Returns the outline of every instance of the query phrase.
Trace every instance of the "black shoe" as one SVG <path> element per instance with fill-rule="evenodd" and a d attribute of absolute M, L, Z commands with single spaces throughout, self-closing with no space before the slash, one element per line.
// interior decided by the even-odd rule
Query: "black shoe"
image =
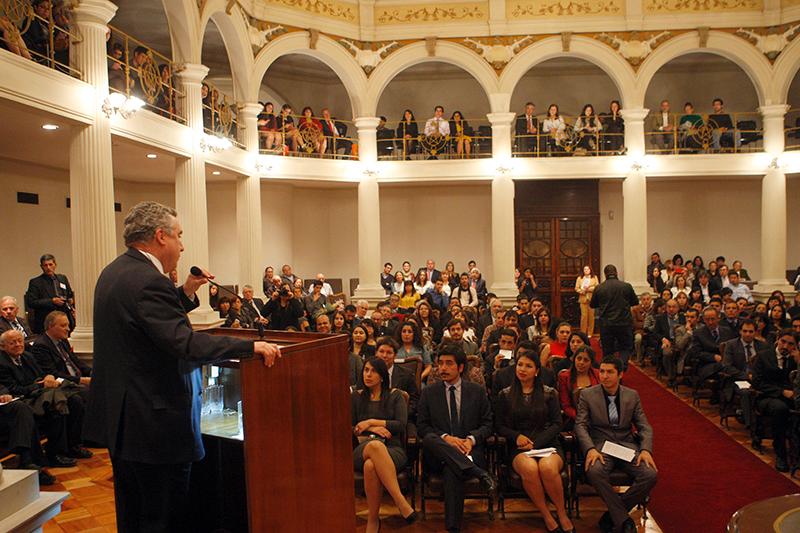
<path fill-rule="evenodd" d="M 38 471 L 39 485 L 42 486 L 47 486 L 54 485 L 57 481 L 56 477 L 50 474 L 46 470 L 42 469 Z"/>
<path fill-rule="evenodd" d="M 49 466 L 53 467 L 64 468 L 69 467 L 73 467 L 78 463 L 75 459 L 62 455 L 56 455 L 49 459 Z"/>
<path fill-rule="evenodd" d="M 412 513 L 405 517 L 404 518 L 407 524 L 412 524 L 416 522 L 418 518 L 418 515 L 416 511 L 412 511 Z"/>
<path fill-rule="evenodd" d="M 485 472 L 478 477 L 481 487 L 488 493 L 489 497 L 493 499 L 496 497 L 497 489 L 497 483 L 492 475 L 486 472 Z"/>
<path fill-rule="evenodd" d="M 601 517 L 600 522 L 599 520 L 598 525 L 603 532 L 604 533 L 611 533 L 613 530 L 613 522 L 609 512 L 605 512 Z"/>
<path fill-rule="evenodd" d="M 776 465 L 775 467 L 777 471 L 782 472 L 788 472 L 789 468 L 785 458 L 779 457 L 776 460 Z"/>
<path fill-rule="evenodd" d="M 546 531 L 549 533 L 563 533 L 563 530 L 558 523 L 554 529 L 547 529 Z"/>
<path fill-rule="evenodd" d="M 67 454 L 68 457 L 76 459 L 87 459 L 93 456 L 92 452 L 86 448 L 82 446 L 77 446 L 70 449 Z"/>
<path fill-rule="evenodd" d="M 620 533 L 637 533 L 636 525 L 632 519 L 628 518 L 623 523 L 620 530 Z"/>

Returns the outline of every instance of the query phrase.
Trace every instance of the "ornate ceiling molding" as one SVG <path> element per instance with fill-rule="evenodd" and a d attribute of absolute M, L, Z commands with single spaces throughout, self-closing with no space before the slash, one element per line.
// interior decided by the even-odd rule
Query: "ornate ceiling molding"
<path fill-rule="evenodd" d="M 458 21 L 462 22 L 487 21 L 489 16 L 488 4 L 484 2 L 476 2 L 472 3 L 448 4 L 431 5 L 427 4 L 400 6 L 382 8 L 375 6 L 375 25 L 435 23 Z"/>
<path fill-rule="evenodd" d="M 401 46 L 403 46 L 397 41 L 393 41 L 386 43 L 381 42 L 375 43 L 369 43 L 362 41 L 353 41 L 342 38 L 337 41 L 350 52 L 367 75 L 371 73 L 386 56 Z"/>
<path fill-rule="evenodd" d="M 526 19 L 557 16 L 611 16 L 625 14 L 624 0 L 530 0 L 526 1 L 516 0 L 506 0 L 506 12 L 515 19 Z"/>
<path fill-rule="evenodd" d="M 719 11 L 723 12 L 736 11 L 762 11 L 764 6 L 763 0 L 645 0 L 644 5 L 644 11 L 647 13 L 689 13 Z"/>
<path fill-rule="evenodd" d="M 796 24 L 789 26 L 772 27 L 765 29 L 750 29 L 740 28 L 736 30 L 735 34 L 747 40 L 762 52 L 770 61 L 774 61 L 792 40 L 800 34 L 800 24 Z"/>
<path fill-rule="evenodd" d="M 626 34 L 611 34 L 603 33 L 595 37 L 598 40 L 604 42 L 613 48 L 627 61 L 634 67 L 638 67 L 645 58 L 650 55 L 657 46 L 668 39 L 673 35 L 668 31 L 664 31 L 656 34 L 651 33 L 649 38 L 645 38 L 635 31 Z"/>

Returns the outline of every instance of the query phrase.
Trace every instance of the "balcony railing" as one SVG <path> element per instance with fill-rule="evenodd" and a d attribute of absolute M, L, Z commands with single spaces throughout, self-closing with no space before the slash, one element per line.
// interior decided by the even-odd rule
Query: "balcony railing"
<path fill-rule="evenodd" d="M 115 27 L 109 26 L 111 33 L 107 48 L 109 91 L 123 94 L 129 97 L 137 97 L 145 102 L 146 108 L 169 119 L 185 124 L 185 118 L 182 111 L 183 95 L 176 87 L 174 79 L 174 65 L 169 58 Z"/>
<path fill-rule="evenodd" d="M 646 123 L 646 149 L 648 154 L 697 154 L 720 153 L 749 153 L 763 150 L 763 132 L 760 113 L 754 112 L 743 112 L 741 113 L 701 114 L 697 113 L 687 114 L 669 114 L 666 125 L 659 126 L 660 130 L 656 130 L 651 121 L 653 114 Z"/>
<path fill-rule="evenodd" d="M 785 118 L 785 150 L 800 150 L 800 108 L 790 109 Z"/>
<path fill-rule="evenodd" d="M 460 159 L 492 158 L 492 136 L 491 127 L 485 119 L 467 119 L 456 121 L 443 118 L 439 120 L 433 119 L 425 121 L 401 121 L 394 130 L 385 127 L 378 130 L 377 137 L 378 159 L 383 160 Z"/>
<path fill-rule="evenodd" d="M 243 132 L 238 121 L 238 108 L 233 99 L 209 82 L 204 82 L 201 89 L 203 121 L 203 126 L 205 134 L 226 138 L 235 145 L 244 148 L 243 140 L 241 136 Z"/>
<path fill-rule="evenodd" d="M 66 4 L 55 8 L 48 2 L 42 2 L 34 10 L 29 0 L 5 0 L 0 3 L 0 40 L 4 48 L 20 56 L 77 78 L 81 78 L 81 73 L 70 65 L 69 52 L 70 44 L 76 41 L 76 36 L 70 31 L 70 9 Z"/>
<path fill-rule="evenodd" d="M 262 154 L 331 159 L 358 160 L 358 139 L 351 134 L 356 130 L 352 122 L 340 119 L 278 113 L 276 114 L 264 112 L 258 116 L 260 148 Z"/>

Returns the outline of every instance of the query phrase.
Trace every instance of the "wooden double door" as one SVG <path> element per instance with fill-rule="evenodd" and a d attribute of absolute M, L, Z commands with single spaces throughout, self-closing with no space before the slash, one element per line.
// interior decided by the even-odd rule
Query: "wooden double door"
<path fill-rule="evenodd" d="M 599 245 L 600 227 L 597 209 L 597 186 L 594 180 L 576 182 L 565 181 L 518 183 L 515 203 L 516 225 L 517 264 L 521 272 L 526 268 L 531 268 L 537 281 L 537 295 L 553 313 L 577 327 L 580 322 L 580 312 L 575 283 L 584 266 L 589 265 L 596 274 L 600 269 Z"/>

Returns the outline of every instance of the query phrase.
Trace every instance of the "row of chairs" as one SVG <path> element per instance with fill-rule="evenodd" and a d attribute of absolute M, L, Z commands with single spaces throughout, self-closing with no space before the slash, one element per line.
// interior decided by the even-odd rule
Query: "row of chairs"
<path fill-rule="evenodd" d="M 398 474 L 398 480 L 401 490 L 410 500 L 412 508 L 416 509 L 418 489 L 420 494 L 420 508 L 423 520 L 427 518 L 427 501 L 444 501 L 444 478 L 441 474 L 428 471 L 422 459 L 422 446 L 414 422 L 409 422 L 406 430 L 405 444 L 408 463 Z M 585 463 L 574 432 L 560 432 L 559 439 L 565 453 L 566 462 L 561 474 L 564 491 L 564 498 L 569 515 L 580 519 L 580 497 L 597 495 L 585 476 Z M 498 478 L 498 493 L 497 510 L 505 520 L 506 499 L 528 499 L 521 478 L 511 466 L 505 438 L 494 434 L 486 440 L 489 471 Z M 489 519 L 494 520 L 495 509 L 493 503 L 476 478 L 466 481 L 464 489 L 465 499 L 486 500 L 487 504 L 486 512 Z M 414 357 L 394 362 L 413 373 L 420 388 L 423 365 L 421 359 Z M 614 471 L 611 476 L 611 484 L 620 489 L 631 485 L 633 481 L 624 471 Z M 357 495 L 364 496 L 364 478 L 362 473 L 355 471 L 355 490 Z M 480 356 L 468 356 L 468 365 L 481 365 Z M 404 391 L 400 391 L 408 403 L 410 397 Z M 643 508 L 643 519 L 647 519 L 646 504 Z"/>

